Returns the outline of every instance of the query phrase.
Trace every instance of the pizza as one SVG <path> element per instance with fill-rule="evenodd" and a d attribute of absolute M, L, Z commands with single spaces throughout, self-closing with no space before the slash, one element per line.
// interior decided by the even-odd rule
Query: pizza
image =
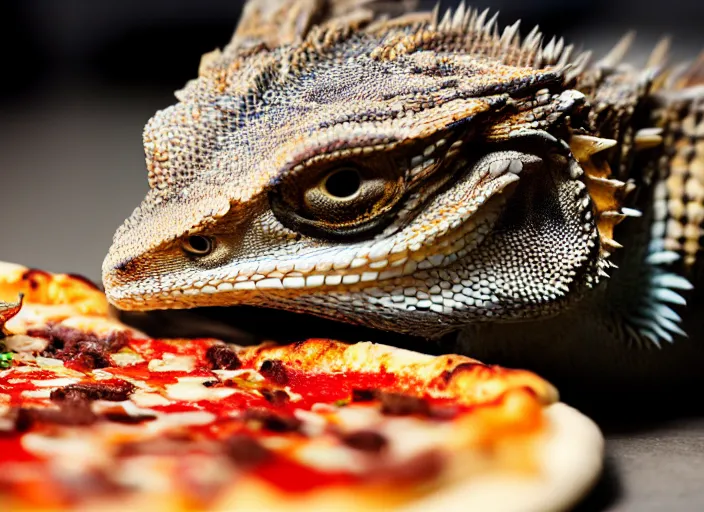
<path fill-rule="evenodd" d="M 345 344 L 331 340 L 313 339 L 290 345 L 231 346 L 214 339 L 153 339 L 121 323 L 112 313 L 100 289 L 83 278 L 0 263 L 0 318 L 2 351 L 0 375 L 0 510 L 262 511 L 452 510 L 563 510 L 574 504 L 591 487 L 601 468 L 603 440 L 595 424 L 558 400 L 556 389 L 533 373 L 487 365 L 458 355 L 431 356 L 372 343 Z"/>

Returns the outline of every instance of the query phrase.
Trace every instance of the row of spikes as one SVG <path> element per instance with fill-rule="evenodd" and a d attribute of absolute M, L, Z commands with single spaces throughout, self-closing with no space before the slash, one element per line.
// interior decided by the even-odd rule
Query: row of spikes
<path fill-rule="evenodd" d="M 630 181 L 626 182 L 612 178 L 612 172 L 607 159 L 594 156 L 617 145 L 616 140 L 584 135 L 573 135 L 570 142 L 571 151 L 584 170 L 586 185 L 594 206 L 594 215 L 600 237 L 602 253 L 605 259 L 615 250 L 622 247 L 614 238 L 614 228 L 627 217 L 640 217 L 640 211 L 622 206 L 626 198 L 635 188 L 635 184 Z M 594 64 L 596 69 L 614 70 L 622 64 L 635 38 L 635 32 L 627 32 L 608 53 Z M 644 80 L 659 79 L 665 67 L 670 45 L 670 38 L 663 38 L 656 45 L 648 58 L 642 75 Z M 633 150 L 637 152 L 660 146 L 663 141 L 662 128 L 649 127 L 640 129 L 633 135 Z"/>
<path fill-rule="evenodd" d="M 464 48 L 465 52 L 479 51 L 487 56 L 512 65 L 538 68 L 551 66 L 564 72 L 565 82 L 569 84 L 585 71 L 590 62 L 591 52 L 581 52 L 571 61 L 575 46 L 566 45 L 563 38 L 553 38 L 543 46 L 543 36 L 537 25 L 522 39 L 519 34 L 520 20 L 505 28 L 500 36 L 497 23 L 498 11 L 489 19 L 489 9 L 481 10 L 466 7 L 462 1 L 455 11 L 449 7 L 440 19 L 440 3 L 436 4 L 429 18 L 425 18 L 426 23 L 422 23 L 423 16 L 416 13 L 393 20 L 381 19 L 367 27 L 373 31 L 404 25 L 411 26 L 417 30 L 427 29 L 442 34 L 478 35 L 474 43 L 477 48 Z M 280 80 L 290 73 L 297 74 L 298 66 L 305 67 L 305 61 L 313 57 L 310 53 L 322 56 L 326 50 L 350 37 L 364 20 L 350 18 L 348 26 L 333 23 L 311 28 L 306 38 L 290 53 L 281 55 Z M 597 62 L 597 68 L 615 68 L 625 56 L 634 38 L 634 33 L 627 33 L 604 58 Z M 654 50 L 645 69 L 661 68 L 670 42 L 665 39 Z M 205 54 L 201 69 L 210 67 L 221 53 Z M 295 61 L 302 58 L 302 62 Z"/>
<path fill-rule="evenodd" d="M 472 34 L 480 34 L 482 43 L 492 49 L 487 56 L 498 59 L 505 58 L 510 55 L 518 55 L 518 61 L 510 63 L 517 66 L 530 66 L 536 68 L 552 66 L 565 72 L 565 80 L 569 82 L 584 71 L 590 60 L 591 52 L 581 52 L 572 60 L 574 45 L 566 45 L 563 38 L 553 38 L 543 46 L 544 37 L 537 25 L 522 39 L 519 33 L 521 20 L 504 28 L 503 32 L 499 34 L 497 20 L 499 13 L 497 12 L 489 19 L 489 8 L 481 12 L 473 8 L 466 8 L 462 1 L 455 11 L 449 8 L 440 19 L 439 3 L 433 10 L 429 29 L 441 32 Z M 472 49 L 466 50 L 471 53 Z"/>
<path fill-rule="evenodd" d="M 672 79 L 677 69 L 668 69 L 667 66 L 671 41 L 669 37 L 662 37 L 654 47 L 646 61 L 645 65 L 639 73 L 638 82 L 648 87 L 652 91 L 657 91 L 664 88 L 670 88 L 668 84 Z M 635 31 L 629 31 L 617 42 L 608 53 L 594 64 L 594 69 L 608 74 L 618 69 L 623 63 L 635 40 Z M 651 146 L 657 145 L 653 139 Z"/>
<path fill-rule="evenodd" d="M 466 9 L 463 1 L 455 11 L 447 9 L 443 18 L 439 20 L 439 3 L 432 13 L 421 16 L 417 13 L 400 17 L 396 20 L 381 20 L 368 26 L 367 31 L 381 33 L 386 29 L 404 27 L 413 29 L 414 34 L 409 34 L 409 38 L 427 36 L 429 32 L 441 37 L 460 33 L 466 35 L 480 35 L 473 40 L 477 48 L 463 48 L 466 53 L 479 52 L 498 60 L 507 61 L 514 65 L 531 65 L 537 68 L 550 65 L 559 69 L 571 69 L 569 73 L 579 74 L 588 62 L 589 54 L 581 54 L 571 68 L 569 61 L 573 48 L 570 44 L 566 47 L 563 39 L 553 39 L 543 47 L 543 37 L 537 26 L 522 40 L 519 34 L 520 20 L 505 29 L 500 37 L 497 26 L 498 12 L 488 19 L 489 9 L 480 12 L 476 9 Z M 243 112 L 254 110 L 259 96 L 274 82 L 281 83 L 299 74 L 329 51 L 351 37 L 364 23 L 363 17 L 359 19 L 349 18 L 343 23 L 330 22 L 310 29 L 304 40 L 286 49 L 282 49 L 277 62 L 265 66 L 253 80 L 251 89 L 244 97 L 239 110 Z M 222 60 L 227 56 L 218 50 L 202 56 L 199 73 L 203 77 L 230 63 Z"/>
<path fill-rule="evenodd" d="M 565 73 L 565 79 L 568 83 L 581 74 L 590 62 L 591 52 L 580 53 L 572 60 L 574 45 L 566 45 L 563 38 L 553 38 L 543 46 L 543 36 L 537 25 L 522 39 L 519 33 L 520 20 L 506 27 L 500 35 L 497 23 L 498 11 L 489 19 L 489 8 L 481 12 L 473 8 L 466 8 L 463 1 L 456 10 L 448 8 L 440 20 L 438 3 L 428 18 L 417 13 L 390 20 L 381 19 L 371 24 L 363 31 L 382 35 L 386 31 L 405 28 L 413 31 L 402 44 L 399 52 L 395 48 L 379 49 L 381 53 L 397 54 L 406 52 L 410 39 L 419 39 L 411 47 L 422 48 L 437 38 L 460 35 L 473 36 L 472 47 L 462 49 L 463 53 L 484 55 L 509 65 L 539 68 L 553 67 Z M 334 47 L 350 37 L 361 20 L 350 20 L 349 25 L 332 23 L 312 28 L 305 39 L 294 48 L 280 56 L 282 63 L 280 70 L 283 78 L 290 74 L 296 75 L 305 68 L 307 63 L 317 60 Z"/>
<path fill-rule="evenodd" d="M 636 187 L 632 181 L 626 182 L 611 178 L 612 172 L 607 160 L 594 156 L 617 145 L 617 140 L 578 134 L 573 134 L 570 141 L 570 149 L 584 171 L 585 175 L 585 183 L 593 204 L 593 213 L 600 237 L 601 249 L 604 258 L 608 257 L 613 251 L 622 247 L 614 238 L 614 228 L 627 217 L 640 217 L 641 213 L 637 210 L 623 206 L 626 198 Z M 662 143 L 661 129 L 657 128 L 644 128 L 635 133 L 634 140 L 634 149 L 638 151 L 652 148 Z"/>
<path fill-rule="evenodd" d="M 596 67 L 610 69 L 615 69 L 622 64 L 626 56 L 634 43 L 636 35 L 634 31 L 630 31 L 625 34 L 620 39 L 605 56 L 598 60 L 595 64 Z M 663 69 L 668 59 L 671 42 L 669 37 L 662 37 L 651 52 L 645 65 L 644 69 L 651 73 L 657 70 Z"/>
<path fill-rule="evenodd" d="M 675 339 L 673 335 L 687 336 L 680 326 L 681 318 L 670 305 L 686 305 L 686 300 L 680 292 L 693 289 L 691 283 L 684 278 L 661 268 L 679 260 L 680 256 L 674 252 L 657 249 L 652 243 L 645 264 L 647 285 L 636 299 L 637 307 L 626 316 L 625 327 L 631 338 L 639 344 L 647 340 L 659 348 L 662 341 L 672 343 Z M 704 51 L 695 63 L 687 63 L 673 69 L 666 69 L 670 40 L 663 37 L 652 51 L 641 74 L 641 78 L 651 84 L 651 91 L 662 91 L 668 99 L 686 99 L 688 90 L 677 90 L 688 87 L 691 76 L 696 76 L 697 70 L 704 76 Z M 606 56 L 596 63 L 596 69 L 614 70 L 621 65 L 635 38 L 635 33 L 629 32 L 620 40 Z M 663 143 L 662 128 L 653 127 L 638 130 L 633 136 L 633 150 L 638 151 L 658 146 Z M 599 270 L 600 274 L 607 275 L 603 268 L 614 265 L 603 259 L 604 265 Z M 639 215 L 638 211 L 621 208 L 621 213 Z"/>

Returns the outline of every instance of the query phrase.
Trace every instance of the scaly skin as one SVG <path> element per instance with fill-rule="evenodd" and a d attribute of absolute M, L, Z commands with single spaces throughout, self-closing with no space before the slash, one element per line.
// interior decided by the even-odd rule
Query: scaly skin
<path fill-rule="evenodd" d="M 553 39 L 546 45 L 537 28 L 521 40 L 517 23 L 500 32 L 495 19 L 463 7 L 440 18 L 436 13 L 414 13 L 395 18 L 382 18 L 371 1 L 358 8 L 338 0 L 265 2 L 250 1 L 228 47 L 204 56 L 198 77 L 177 93 L 179 103 L 155 115 L 143 133 L 151 192 L 118 231 L 102 269 L 107 296 L 119 309 L 142 310 L 249 304 L 298 311 L 377 328 L 433 338 L 463 329 L 463 347 L 541 338 L 547 330 L 570 337 L 588 312 L 612 343 L 671 341 L 681 333 L 677 314 L 665 303 L 682 302 L 680 291 L 691 288 L 685 277 L 697 272 L 704 215 L 704 168 L 701 63 L 673 72 L 664 66 L 665 45 L 658 46 L 643 71 L 620 64 L 629 37 L 598 62 Z"/>

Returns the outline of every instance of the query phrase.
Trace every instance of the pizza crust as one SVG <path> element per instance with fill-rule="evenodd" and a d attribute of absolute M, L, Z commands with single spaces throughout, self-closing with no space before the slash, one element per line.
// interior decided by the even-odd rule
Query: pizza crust
<path fill-rule="evenodd" d="M 426 512 L 430 510 L 441 510 L 445 512 L 466 511 L 470 510 L 500 512 L 547 512 L 568 510 L 584 497 L 593 486 L 601 473 L 603 462 L 604 438 L 594 422 L 576 410 L 563 403 L 555 403 L 545 410 L 549 425 L 546 434 L 538 446 L 536 458 L 540 466 L 540 477 L 534 478 L 504 474 L 487 475 L 474 477 L 471 482 L 446 489 L 398 510 L 405 512 Z"/>

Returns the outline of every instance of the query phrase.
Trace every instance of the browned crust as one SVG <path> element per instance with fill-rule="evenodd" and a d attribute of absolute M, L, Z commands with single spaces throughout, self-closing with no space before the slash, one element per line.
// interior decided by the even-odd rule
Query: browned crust
<path fill-rule="evenodd" d="M 341 342 L 321 339 L 313 339 L 306 342 L 288 346 L 265 345 L 257 347 L 240 348 L 238 355 L 243 362 L 258 368 L 265 360 L 280 360 L 288 367 L 305 371 L 333 373 L 346 372 L 390 373 L 402 379 L 407 390 L 409 383 L 414 383 L 419 394 L 426 394 L 434 397 L 455 399 L 466 405 L 489 402 L 497 399 L 509 390 L 524 388 L 531 390 L 542 404 L 549 404 L 558 401 L 558 391 L 550 384 L 531 372 L 486 365 L 472 358 L 456 355 L 432 356 L 397 348 L 365 342 L 349 345 Z"/>
<path fill-rule="evenodd" d="M 32 269 L 10 263 L 0 262 L 0 301 L 15 302 L 20 294 L 24 295 L 26 303 L 40 305 L 69 305 L 76 309 L 73 314 L 107 316 L 109 308 L 106 298 L 96 285 L 83 277 L 66 274 L 52 274 L 42 270 Z"/>
<path fill-rule="evenodd" d="M 119 330 L 127 331 L 134 337 L 144 337 L 143 334 L 117 321 L 111 314 L 112 310 L 107 301 L 104 294 L 94 283 L 83 277 L 69 274 L 54 274 L 41 270 L 27 268 L 23 266 L 0 261 L 0 302 L 15 303 L 22 294 L 23 302 L 20 312 L 7 313 L 0 323 L 6 322 L 6 330 L 14 334 L 23 334 L 34 328 L 40 328 L 49 324 L 58 324 L 83 329 L 100 335 Z"/>

